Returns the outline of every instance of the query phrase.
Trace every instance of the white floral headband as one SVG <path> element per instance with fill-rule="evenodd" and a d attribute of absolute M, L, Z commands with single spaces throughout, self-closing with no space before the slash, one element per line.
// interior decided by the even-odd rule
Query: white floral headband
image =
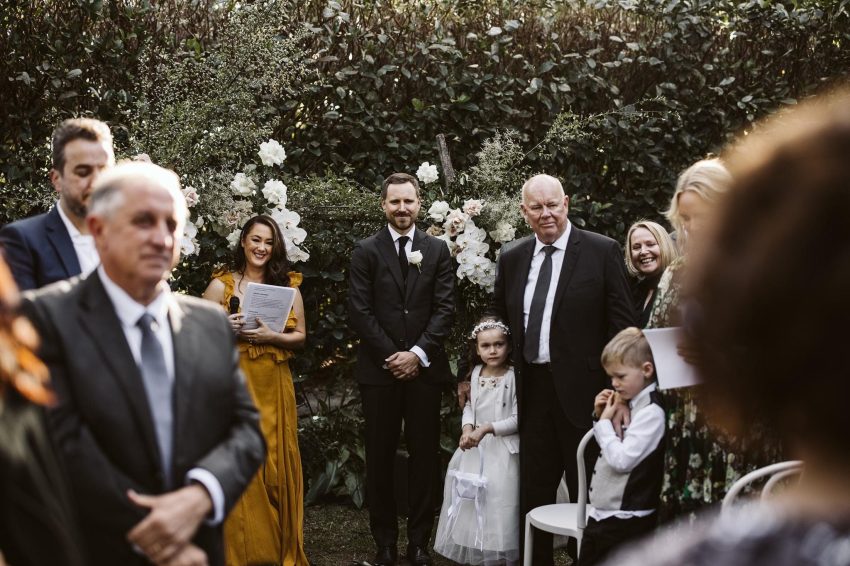
<path fill-rule="evenodd" d="M 470 335 L 471 340 L 475 340 L 480 332 L 492 329 L 500 329 L 505 335 L 510 336 L 510 330 L 507 325 L 500 321 L 491 320 L 487 320 L 477 324 L 473 329 Z"/>

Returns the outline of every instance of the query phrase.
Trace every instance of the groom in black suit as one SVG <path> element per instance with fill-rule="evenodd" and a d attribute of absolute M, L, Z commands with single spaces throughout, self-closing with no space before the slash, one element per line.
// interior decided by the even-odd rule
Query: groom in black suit
<path fill-rule="evenodd" d="M 408 560 L 415 565 L 432 564 L 427 550 L 434 517 L 435 488 L 439 481 L 439 422 L 442 385 L 453 379 L 443 345 L 450 332 L 454 310 L 454 277 L 449 250 L 445 243 L 418 230 L 414 225 L 421 206 L 418 181 L 412 175 L 397 173 L 386 178 L 382 186 L 381 203 L 389 224 L 376 234 L 357 243 L 352 256 L 349 279 L 349 314 L 352 326 L 360 338 L 356 374 L 360 387 L 366 426 L 367 493 L 370 513 L 370 527 L 378 550 L 374 564 L 396 565 L 398 528 L 393 467 L 403 420 L 406 445 L 410 456 L 408 468 Z"/>
<path fill-rule="evenodd" d="M 521 453 L 520 505 L 523 521 L 526 513 L 537 506 L 553 503 L 561 476 L 565 474 L 571 498 L 575 501 L 578 485 L 575 455 L 580 439 L 592 427 L 591 416 L 595 394 L 611 385 L 600 363 L 601 351 L 611 337 L 624 328 L 636 325 L 622 253 L 615 240 L 575 227 L 567 219 L 569 200 L 557 178 L 537 174 L 523 185 L 521 212 L 535 234 L 522 239 L 501 254 L 498 262 L 493 308 L 510 325 L 517 378 Z M 534 566 L 549 566 L 553 564 L 551 535 L 541 534 L 534 539 Z"/>
<path fill-rule="evenodd" d="M 240 372 L 233 333 L 221 309 L 205 301 L 170 292 L 166 280 L 179 257 L 179 240 L 188 211 L 175 174 L 147 162 L 118 165 L 99 178 L 89 200 L 87 222 L 101 260 L 101 266 L 88 277 L 59 282 L 26 297 L 25 311 L 36 325 L 42 338 L 41 356 L 49 367 L 58 402 L 49 415 L 51 434 L 68 472 L 92 566 L 224 564 L 221 523 L 263 461 L 264 443 L 258 427 L 258 415 Z"/>

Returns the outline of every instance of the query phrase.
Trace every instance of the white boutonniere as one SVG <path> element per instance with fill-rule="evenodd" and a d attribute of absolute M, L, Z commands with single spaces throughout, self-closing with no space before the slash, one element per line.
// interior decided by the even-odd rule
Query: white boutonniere
<path fill-rule="evenodd" d="M 423 255 L 421 251 L 417 250 L 410 252 L 406 252 L 408 263 L 417 267 L 421 274 L 421 263 L 423 259 Z"/>

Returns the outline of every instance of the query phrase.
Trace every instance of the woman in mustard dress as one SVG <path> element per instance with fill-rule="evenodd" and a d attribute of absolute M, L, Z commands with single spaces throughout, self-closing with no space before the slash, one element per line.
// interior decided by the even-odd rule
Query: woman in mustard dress
<path fill-rule="evenodd" d="M 276 222 L 270 216 L 258 215 L 246 222 L 234 255 L 234 271 L 216 274 L 204 293 L 204 298 L 219 303 L 229 311 L 239 310 L 232 297 L 241 303 L 248 283 L 252 282 L 292 287 L 296 289 L 295 301 L 283 332 L 275 332 L 258 319 L 259 328 L 252 330 L 243 330 L 245 322 L 241 312 L 230 314 L 231 325 L 237 334 L 241 368 L 246 376 L 248 387 L 260 412 L 261 429 L 267 444 L 268 453 L 265 463 L 226 519 L 224 527 L 227 566 L 272 565 L 300 566 L 308 565 L 303 542 L 303 481 L 297 435 L 297 411 L 293 383 L 288 362 L 293 355 L 292 350 L 303 346 L 306 336 L 302 298 L 297 288 L 303 279 L 299 273 L 290 272 L 282 235 Z"/>

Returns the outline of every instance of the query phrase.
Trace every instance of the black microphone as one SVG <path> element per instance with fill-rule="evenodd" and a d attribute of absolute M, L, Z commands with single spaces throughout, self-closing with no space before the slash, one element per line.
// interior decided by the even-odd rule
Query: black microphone
<path fill-rule="evenodd" d="M 229 314 L 236 314 L 239 308 L 240 302 L 239 298 L 235 296 L 232 296 L 229 301 Z"/>

